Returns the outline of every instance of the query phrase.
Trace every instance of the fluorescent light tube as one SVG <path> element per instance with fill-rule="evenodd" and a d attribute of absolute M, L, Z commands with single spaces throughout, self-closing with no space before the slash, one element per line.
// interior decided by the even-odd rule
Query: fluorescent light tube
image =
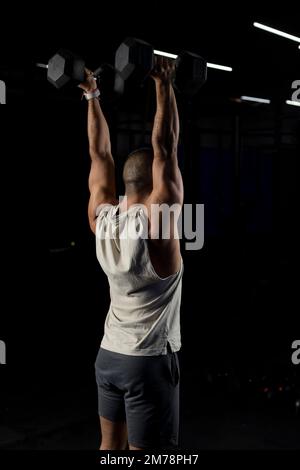
<path fill-rule="evenodd" d="M 296 106 L 300 106 L 300 101 L 290 100 L 286 100 L 286 104 Z"/>
<path fill-rule="evenodd" d="M 260 103 L 270 104 L 271 102 L 271 100 L 262 98 L 247 96 L 242 96 L 239 98 L 243 101 L 248 101 Z"/>
<path fill-rule="evenodd" d="M 295 36 L 284 32 L 271 27 L 269 27 L 260 23 L 256 22 L 254 22 L 253 25 L 255 27 L 266 31 L 277 35 L 294 41 L 300 43 L 300 37 L 297 37 Z"/>
<path fill-rule="evenodd" d="M 210 68 L 218 69 L 219 70 L 231 72 L 233 70 L 232 67 L 210 63 L 207 63 L 207 67 Z M 154 50 L 154 54 L 157 55 L 175 59 L 179 56 L 178 55 L 158 50 Z"/>

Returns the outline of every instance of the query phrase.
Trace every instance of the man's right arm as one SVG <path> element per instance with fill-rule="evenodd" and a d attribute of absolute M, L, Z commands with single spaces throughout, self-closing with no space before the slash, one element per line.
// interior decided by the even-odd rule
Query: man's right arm
<path fill-rule="evenodd" d="M 183 201 L 183 184 L 177 158 L 177 149 L 179 137 L 179 119 L 175 95 L 172 84 L 173 63 L 165 59 L 159 58 L 152 73 L 152 77 L 155 81 L 157 105 L 152 135 L 152 144 L 154 155 L 152 172 L 153 180 L 153 189 L 148 202 L 148 211 L 150 208 L 150 235 L 149 252 L 152 263 L 157 273 L 162 277 L 166 277 L 179 271 L 181 262 L 180 246 L 176 228 L 178 219 Z M 168 218 L 164 217 L 160 209 L 163 203 L 171 208 Z M 158 209 L 158 213 L 152 213 L 153 208 Z"/>
<path fill-rule="evenodd" d="M 155 82 L 157 105 L 152 135 L 152 145 L 154 153 L 153 170 L 153 191 L 151 199 L 155 199 L 159 202 L 171 204 L 177 203 L 182 205 L 183 199 L 183 186 L 181 174 L 178 166 L 177 151 L 179 136 L 179 119 L 175 95 L 171 80 L 173 68 L 166 59 L 160 59 L 159 66 L 152 76 Z"/>

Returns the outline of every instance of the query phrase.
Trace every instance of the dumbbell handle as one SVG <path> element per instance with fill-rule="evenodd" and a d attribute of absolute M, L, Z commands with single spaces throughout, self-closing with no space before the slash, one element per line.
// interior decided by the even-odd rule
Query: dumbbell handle
<path fill-rule="evenodd" d="M 104 67 L 100 66 L 93 72 L 93 75 L 96 79 L 100 74 L 101 76 L 102 70 L 103 72 L 103 68 Z"/>
<path fill-rule="evenodd" d="M 100 66 L 93 72 L 93 76 L 96 78 L 100 75 L 103 69 L 103 68 L 104 67 Z M 40 63 L 36 63 L 36 66 L 40 68 L 43 68 L 48 69 L 48 64 Z"/>
<path fill-rule="evenodd" d="M 36 66 L 40 68 L 44 68 L 48 69 L 48 64 L 38 63 L 36 63 Z"/>

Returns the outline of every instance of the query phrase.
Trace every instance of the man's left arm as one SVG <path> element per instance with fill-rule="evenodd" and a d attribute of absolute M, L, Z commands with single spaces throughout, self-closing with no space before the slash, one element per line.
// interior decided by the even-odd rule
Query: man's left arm
<path fill-rule="evenodd" d="M 87 118 L 88 128 L 89 152 L 91 160 L 91 167 L 89 177 L 89 186 L 90 196 L 88 208 L 88 216 L 91 229 L 95 234 L 96 228 L 96 208 L 101 204 L 107 203 L 110 204 L 117 204 L 115 181 L 115 172 L 114 161 L 111 152 L 111 146 L 109 129 L 98 98 L 93 98 L 88 101 L 88 120 Z M 95 81 L 91 75 L 88 75 L 85 83 L 81 85 L 85 92 L 91 92 L 95 90 Z"/>

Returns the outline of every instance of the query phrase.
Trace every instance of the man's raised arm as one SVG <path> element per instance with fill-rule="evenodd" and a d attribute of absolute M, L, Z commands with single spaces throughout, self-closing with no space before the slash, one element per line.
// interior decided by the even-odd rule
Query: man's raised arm
<path fill-rule="evenodd" d="M 96 207 L 103 203 L 116 204 L 115 171 L 113 158 L 111 152 L 110 134 L 108 126 L 97 97 L 88 100 L 88 129 L 89 151 L 91 159 L 91 167 L 89 177 L 89 184 L 90 196 L 88 210 L 89 223 L 92 230 L 95 234 L 96 226 Z M 85 82 L 79 86 L 87 93 L 91 93 L 95 91 L 96 87 L 95 81 L 91 74 L 87 70 L 87 77 Z"/>
<path fill-rule="evenodd" d="M 153 71 L 152 76 L 155 82 L 157 105 L 152 134 L 152 145 L 154 153 L 153 170 L 153 196 L 162 202 L 171 203 L 178 203 L 182 204 L 183 198 L 183 187 L 181 174 L 178 166 L 177 155 L 177 149 L 179 137 L 179 121 L 178 112 L 175 95 L 172 84 L 172 78 L 174 71 L 174 62 L 162 57 L 157 57 L 155 67 Z"/>

